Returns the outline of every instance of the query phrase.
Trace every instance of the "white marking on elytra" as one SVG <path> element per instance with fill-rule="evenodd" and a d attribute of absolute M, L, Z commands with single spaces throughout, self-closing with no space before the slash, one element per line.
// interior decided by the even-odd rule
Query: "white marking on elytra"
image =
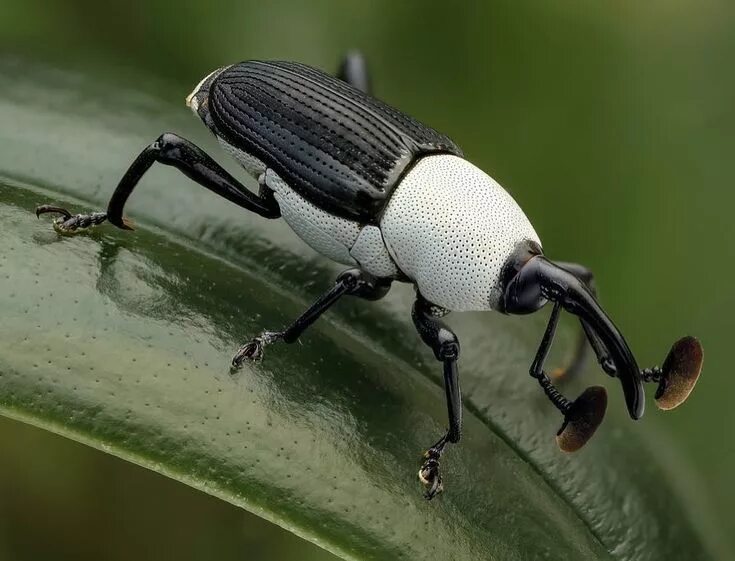
<path fill-rule="evenodd" d="M 200 90 L 205 82 L 211 77 L 216 74 L 219 74 L 230 66 L 226 66 L 217 69 L 205 76 L 196 86 L 192 91 L 186 98 L 186 105 L 190 107 L 193 112 L 196 113 L 198 109 L 198 100 L 196 99 L 196 95 Z"/>
<path fill-rule="evenodd" d="M 361 226 L 356 222 L 332 215 L 305 199 L 297 193 L 271 169 L 266 169 L 266 185 L 274 191 L 274 196 L 279 205 L 282 216 L 296 234 L 311 247 L 322 254 L 337 262 L 354 266 L 358 264 L 349 252 L 360 234 Z"/>

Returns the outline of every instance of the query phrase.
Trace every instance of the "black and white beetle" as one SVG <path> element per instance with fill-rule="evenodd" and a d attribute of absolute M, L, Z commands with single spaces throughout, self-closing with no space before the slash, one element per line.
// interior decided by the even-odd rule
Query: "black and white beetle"
<path fill-rule="evenodd" d="M 560 394 L 543 368 L 562 308 L 579 317 L 583 331 L 568 373 L 580 369 L 588 340 L 604 372 L 620 379 L 629 415 L 638 420 L 644 412 L 643 382 L 657 382 L 656 401 L 662 409 L 675 408 L 689 396 L 702 368 L 702 348 L 693 336 L 675 342 L 662 367 L 640 370 L 624 338 L 596 301 L 592 273 L 581 265 L 553 262 L 544 257 L 537 233 L 511 196 L 494 180 L 462 157 L 462 151 L 447 137 L 369 95 L 369 79 L 363 59 L 357 53 L 346 56 L 337 79 L 303 63 L 249 61 L 220 68 L 203 79 L 185 101 L 221 143 L 260 184 L 258 195 L 247 189 L 193 143 L 167 132 L 142 151 L 122 178 L 105 212 L 74 216 L 62 208 L 45 205 L 37 208 L 37 215 L 50 212 L 63 214 L 53 223 L 58 232 L 68 233 L 107 221 L 123 229 L 131 229 L 123 218 L 123 207 L 139 180 L 155 161 L 175 167 L 202 186 L 265 218 L 283 217 L 300 238 L 325 257 L 354 267 L 339 275 L 335 284 L 284 331 L 266 331 L 239 348 L 232 361 L 233 366 L 262 357 L 264 347 L 275 342 L 293 343 L 321 314 L 346 294 L 376 301 L 387 293 L 393 281 L 412 282 L 418 292 L 411 317 L 421 337 L 443 366 L 449 421 L 448 431 L 426 451 L 419 475 L 429 500 L 443 489 L 438 463 L 447 443 L 460 440 L 462 416 L 457 364 L 460 348 L 456 335 L 439 319 L 451 311 L 495 310 L 505 314 L 529 314 L 552 301 L 552 314 L 530 372 L 565 418 L 556 438 L 563 451 L 576 451 L 588 441 L 604 417 L 608 398 L 603 387 L 590 387 L 571 403 Z"/>

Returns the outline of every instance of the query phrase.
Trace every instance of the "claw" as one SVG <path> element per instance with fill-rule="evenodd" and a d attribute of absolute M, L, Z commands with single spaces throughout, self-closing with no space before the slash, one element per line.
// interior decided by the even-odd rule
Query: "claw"
<path fill-rule="evenodd" d="M 440 453 L 433 449 L 429 449 L 424 456 L 426 459 L 418 473 L 419 480 L 426 489 L 424 495 L 427 500 L 430 500 L 443 491 L 443 485 L 439 467 L 439 463 Z"/>
<path fill-rule="evenodd" d="M 63 219 L 66 220 L 71 219 L 73 215 L 67 210 L 63 208 L 50 205 L 41 205 L 35 208 L 35 213 L 38 219 L 41 214 L 52 213 L 58 213 L 63 215 Z"/>
<path fill-rule="evenodd" d="M 236 368 L 240 367 L 244 360 L 257 361 L 262 359 L 264 346 L 262 338 L 258 337 L 241 346 L 232 359 L 232 366 Z"/>

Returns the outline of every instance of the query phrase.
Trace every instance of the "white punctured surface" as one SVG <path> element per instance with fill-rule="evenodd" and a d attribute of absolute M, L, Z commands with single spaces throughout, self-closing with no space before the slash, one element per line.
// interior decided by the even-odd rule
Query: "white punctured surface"
<path fill-rule="evenodd" d="M 379 228 L 368 225 L 363 227 L 358 223 L 329 214 L 306 200 L 294 191 L 272 170 L 268 169 L 263 161 L 233 146 L 220 137 L 216 137 L 220 144 L 253 177 L 260 180 L 263 173 L 266 186 L 274 191 L 274 196 L 279 205 L 282 216 L 298 236 L 315 250 L 335 261 L 346 264 L 356 266 L 378 277 L 393 277 L 398 274 L 398 270 L 386 248 Z"/>
<path fill-rule="evenodd" d="M 496 309 L 503 293 L 500 280 L 503 267 L 519 242 L 530 240 L 540 244 L 537 234 L 523 212 L 511 196 L 495 180 L 467 161 L 454 155 L 435 155 L 422 158 L 406 175 L 394 192 L 381 221 L 382 234 L 389 251 L 398 267 L 416 283 L 422 295 L 434 304 L 455 311 Z"/>
<path fill-rule="evenodd" d="M 385 245 L 380 229 L 376 226 L 368 225 L 363 227 L 356 241 L 349 252 L 357 261 L 362 269 L 378 277 L 393 277 L 397 275 L 398 271 L 395 264 L 389 254 Z"/>
<path fill-rule="evenodd" d="M 350 254 L 350 250 L 359 236 L 361 226 L 356 222 L 334 216 L 319 208 L 302 197 L 292 189 L 272 170 L 268 169 L 265 174 L 265 184 L 273 190 L 283 218 L 300 238 L 315 250 L 331 259 L 340 263 L 356 266 L 357 262 Z"/>
<path fill-rule="evenodd" d="M 247 172 L 251 176 L 258 179 L 260 175 L 266 171 L 266 165 L 262 161 L 251 155 L 233 146 L 220 137 L 216 137 L 223 149 L 236 159 Z"/>

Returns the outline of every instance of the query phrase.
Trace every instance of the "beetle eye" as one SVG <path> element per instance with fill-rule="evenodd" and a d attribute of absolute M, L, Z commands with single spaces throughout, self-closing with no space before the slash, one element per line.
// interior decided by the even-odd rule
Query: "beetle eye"
<path fill-rule="evenodd" d="M 534 256 L 528 257 L 524 252 L 522 259 L 514 258 L 512 267 L 507 267 L 508 271 L 516 273 L 507 281 L 504 291 L 504 310 L 512 309 L 513 314 L 528 314 L 536 311 L 546 304 L 547 300 L 537 279 Z M 512 306 L 508 306 L 508 300 L 512 301 Z"/>

